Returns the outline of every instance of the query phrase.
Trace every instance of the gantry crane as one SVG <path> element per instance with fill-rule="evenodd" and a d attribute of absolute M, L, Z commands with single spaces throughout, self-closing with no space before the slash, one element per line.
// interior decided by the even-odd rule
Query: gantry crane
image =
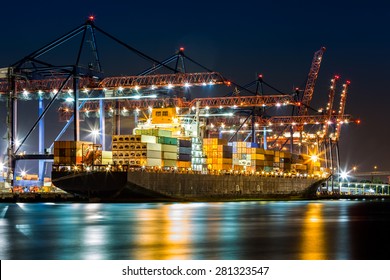
<path fill-rule="evenodd" d="M 298 110 L 298 115 L 301 116 L 303 115 L 307 115 L 308 109 L 309 107 L 313 96 L 315 84 L 317 79 L 321 64 L 323 55 L 326 49 L 327 48 L 323 47 L 321 49 L 315 52 L 310 69 L 307 80 L 303 95 L 300 101 L 302 105 Z"/>

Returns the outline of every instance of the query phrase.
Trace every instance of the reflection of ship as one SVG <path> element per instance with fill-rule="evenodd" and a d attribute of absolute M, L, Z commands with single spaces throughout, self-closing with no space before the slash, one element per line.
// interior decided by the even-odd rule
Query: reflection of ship
<path fill-rule="evenodd" d="M 227 139 L 203 137 L 204 132 L 200 123 L 180 123 L 176 117 L 174 108 L 154 109 L 151 120 L 139 124 L 132 135 L 112 135 L 112 151 L 102 151 L 101 146 L 89 142 L 59 141 L 54 144 L 54 163 L 52 173 L 52 180 L 54 185 L 68 192 L 91 198 L 100 198 L 104 200 L 126 200 L 147 199 L 170 200 L 223 200 L 309 197 L 316 193 L 321 178 L 319 162 L 311 162 L 308 155 L 295 155 L 285 151 L 277 151 L 260 148 L 257 144 L 240 141 L 228 143 Z"/>

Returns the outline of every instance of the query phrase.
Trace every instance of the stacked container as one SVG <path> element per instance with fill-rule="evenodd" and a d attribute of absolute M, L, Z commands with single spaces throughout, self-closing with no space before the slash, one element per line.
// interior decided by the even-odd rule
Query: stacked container
<path fill-rule="evenodd" d="M 282 151 L 275 151 L 274 162 L 274 167 L 279 168 L 281 169 L 279 170 L 290 171 L 291 169 L 291 162 L 292 158 L 291 153 Z"/>
<path fill-rule="evenodd" d="M 113 135 L 112 142 L 112 156 L 114 164 L 127 164 L 133 166 L 141 166 L 145 164 L 147 155 L 146 150 L 146 144 L 142 143 L 140 135 Z"/>
<path fill-rule="evenodd" d="M 203 141 L 203 151 L 207 158 L 206 160 L 207 168 L 210 170 L 214 170 L 219 171 L 224 170 L 228 171 L 232 169 L 232 146 L 228 146 L 226 139 L 210 138 L 204 138 Z"/>
<path fill-rule="evenodd" d="M 83 157 L 85 157 L 90 147 L 93 149 L 93 143 L 84 141 L 54 141 L 54 164 L 64 164 L 77 165 L 83 163 Z"/>
<path fill-rule="evenodd" d="M 233 142 L 228 144 L 231 145 L 233 149 L 233 169 L 237 171 L 243 170 L 256 172 L 257 171 L 272 171 L 274 168 L 274 157 L 275 155 L 273 150 L 265 150 L 262 148 L 258 148 L 258 145 L 256 143 L 246 142 Z"/>
<path fill-rule="evenodd" d="M 177 159 L 178 159 L 177 163 L 177 167 L 180 168 L 190 168 L 191 166 L 191 158 L 192 158 L 191 154 L 192 150 L 191 145 L 191 140 L 187 140 L 181 139 L 178 142 L 178 155 Z"/>

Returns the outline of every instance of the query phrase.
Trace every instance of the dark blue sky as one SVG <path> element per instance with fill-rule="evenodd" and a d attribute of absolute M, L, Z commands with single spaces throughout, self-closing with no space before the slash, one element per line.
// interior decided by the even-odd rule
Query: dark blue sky
<path fill-rule="evenodd" d="M 96 15 L 96 25 L 134 47 L 158 60 L 162 60 L 173 54 L 179 47 L 184 46 L 188 56 L 208 67 L 219 72 L 240 84 L 245 84 L 255 79 L 257 73 L 263 73 L 267 82 L 288 94 L 293 87 L 302 85 L 306 79 L 314 52 L 324 45 L 327 49 L 324 56 L 311 105 L 315 108 L 324 107 L 327 99 L 329 83 L 334 74 L 339 74 L 342 82 L 348 79 L 351 83 L 345 112 L 361 119 L 360 126 L 351 124 L 343 128 L 340 145 L 341 159 L 345 166 L 358 165 L 359 169 L 369 171 L 377 164 L 379 170 L 390 170 L 389 117 L 390 91 L 388 84 L 390 64 L 389 11 L 382 1 L 372 1 L 368 3 L 333 1 L 243 1 L 233 3 L 221 1 L 130 1 L 8 1 L 2 4 L 0 22 L 2 29 L 2 39 L 0 45 L 0 67 L 5 67 L 83 23 L 89 14 Z M 98 46 L 106 74 L 135 74 L 142 70 L 144 61 L 103 38 L 99 45 L 98 36 Z M 1 133 L 5 136 L 5 103 L 0 103 Z M 5 150 L 5 141 L 1 141 L 1 150 Z M 27 110 L 35 110 L 32 105 Z"/>

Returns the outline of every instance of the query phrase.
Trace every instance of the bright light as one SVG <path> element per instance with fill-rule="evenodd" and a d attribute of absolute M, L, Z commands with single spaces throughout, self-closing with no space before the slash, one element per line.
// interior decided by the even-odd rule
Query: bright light
<path fill-rule="evenodd" d="M 100 134 L 98 129 L 94 129 L 91 131 L 91 135 L 94 137 L 96 137 Z"/>
<path fill-rule="evenodd" d="M 69 103 L 74 101 L 75 100 L 71 97 L 68 97 L 64 100 Z"/>
<path fill-rule="evenodd" d="M 190 87 L 190 85 L 187 81 L 184 85 L 186 87 Z"/>
<path fill-rule="evenodd" d="M 349 175 L 348 176 L 348 172 L 344 171 L 343 170 L 340 174 L 341 179 L 346 180 L 347 179 Z"/>
<path fill-rule="evenodd" d="M 4 167 L 4 163 L 0 162 L 0 172 L 2 172 Z"/>
<path fill-rule="evenodd" d="M 152 85 L 151 88 L 153 90 L 157 88 L 155 85 Z"/>
<path fill-rule="evenodd" d="M 204 81 L 202 84 L 202 86 L 206 86 L 207 85 Z"/>
<path fill-rule="evenodd" d="M 137 92 L 140 88 L 138 85 L 134 87 L 134 88 Z"/>
<path fill-rule="evenodd" d="M 22 170 L 24 171 L 21 171 L 21 175 L 22 177 L 26 176 L 27 172 L 26 174 L 26 171 Z"/>
<path fill-rule="evenodd" d="M 118 91 L 122 92 L 120 91 L 123 91 L 123 87 L 119 87 L 118 90 Z"/>
<path fill-rule="evenodd" d="M 29 92 L 28 91 L 24 89 L 23 91 L 23 95 L 28 96 Z"/>
<path fill-rule="evenodd" d="M 317 162 L 318 158 L 318 156 L 317 155 L 313 155 L 312 154 L 311 159 L 313 162 Z"/>
<path fill-rule="evenodd" d="M 59 93 L 58 92 L 58 90 L 57 89 L 53 89 L 52 93 L 53 92 L 55 94 Z"/>
<path fill-rule="evenodd" d="M 172 84 L 168 84 L 167 87 L 168 89 L 172 89 L 173 87 L 173 85 Z"/>

